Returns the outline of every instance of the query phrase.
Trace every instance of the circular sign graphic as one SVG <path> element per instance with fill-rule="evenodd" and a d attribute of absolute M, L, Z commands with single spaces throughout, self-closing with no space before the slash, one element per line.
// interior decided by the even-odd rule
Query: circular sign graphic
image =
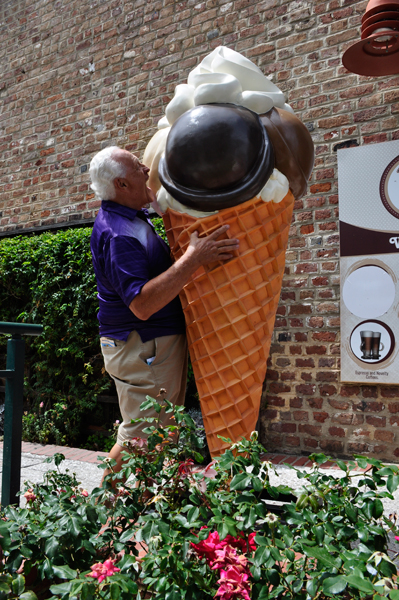
<path fill-rule="evenodd" d="M 393 332 L 388 325 L 377 320 L 367 320 L 357 325 L 353 330 L 350 336 L 350 346 L 353 353 L 359 360 L 367 364 L 374 364 L 381 363 L 388 359 L 395 347 L 395 340 Z"/>
<path fill-rule="evenodd" d="M 345 281 L 343 288 L 343 302 L 350 312 L 356 316 L 362 318 L 377 318 L 387 312 L 394 302 L 395 294 L 395 284 L 390 274 L 381 267 L 374 265 L 365 265 L 351 272 Z"/>
<path fill-rule="evenodd" d="M 399 156 L 391 161 L 383 173 L 380 183 L 380 195 L 384 206 L 391 214 L 397 218 L 399 218 Z"/>

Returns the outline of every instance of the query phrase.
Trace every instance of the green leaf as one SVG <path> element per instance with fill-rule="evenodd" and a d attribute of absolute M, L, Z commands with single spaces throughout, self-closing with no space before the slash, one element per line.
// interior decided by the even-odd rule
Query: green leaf
<path fill-rule="evenodd" d="M 323 590 L 325 594 L 329 596 L 333 596 L 342 592 L 347 586 L 347 582 L 343 576 L 340 575 L 335 577 L 329 577 L 323 580 Z"/>
<path fill-rule="evenodd" d="M 53 558 L 56 556 L 59 546 L 58 540 L 55 537 L 51 537 L 47 539 L 45 546 L 45 553 L 49 558 Z"/>
<path fill-rule="evenodd" d="M 60 579 L 64 579 L 68 580 L 73 579 L 77 577 L 77 571 L 72 569 L 68 566 L 67 565 L 59 566 L 53 564 L 53 569 L 55 576 L 59 577 Z"/>
<path fill-rule="evenodd" d="M 341 460 L 336 460 L 337 465 L 341 468 L 340 469 L 346 472 L 348 471 L 348 467 L 347 467 L 346 463 Z"/>
<path fill-rule="evenodd" d="M 25 579 L 20 573 L 12 582 L 12 587 L 14 594 L 19 595 L 24 591 L 25 587 Z"/>
<path fill-rule="evenodd" d="M 241 473 L 235 476 L 234 476 L 230 484 L 230 490 L 244 490 L 250 485 L 252 477 L 249 474 L 245 473 Z"/>
<path fill-rule="evenodd" d="M 86 514 L 88 519 L 91 523 L 95 523 L 97 520 L 97 511 L 94 507 L 89 504 L 86 507 Z"/>
<path fill-rule="evenodd" d="M 309 579 L 306 585 L 306 589 L 308 593 L 312 598 L 316 596 L 318 588 L 318 583 L 319 583 L 317 578 Z"/>
<path fill-rule="evenodd" d="M 260 492 L 262 491 L 264 487 L 263 482 L 259 477 L 255 476 L 253 476 L 252 479 L 252 486 L 255 492 Z"/>
<path fill-rule="evenodd" d="M 266 560 L 270 557 L 270 551 L 268 547 L 266 546 L 260 546 L 255 552 L 253 559 L 253 562 L 255 566 L 259 567 L 263 565 Z"/>
<path fill-rule="evenodd" d="M 244 517 L 243 525 L 245 529 L 252 529 L 257 519 L 257 515 L 255 509 L 251 506 L 250 510 L 243 515 Z"/>
<path fill-rule="evenodd" d="M 165 596 L 165 600 L 181 600 L 182 598 L 182 594 L 180 589 L 176 584 L 172 584 L 174 585 L 166 592 Z"/>
<path fill-rule="evenodd" d="M 380 518 L 383 513 L 383 505 L 380 499 L 375 499 L 372 505 L 372 513 L 373 517 L 377 519 Z"/>
<path fill-rule="evenodd" d="M 110 594 L 111 600 L 118 600 L 118 599 L 120 595 L 120 587 L 116 583 L 112 583 L 110 587 Z"/>
<path fill-rule="evenodd" d="M 0 537 L 0 545 L 3 550 L 9 550 L 9 549 L 11 545 L 11 539 L 10 535 L 8 531 L 1 528 L 0 531 L 0 535 L 3 537 Z"/>
<path fill-rule="evenodd" d="M 38 600 L 37 597 L 37 595 L 32 591 L 27 591 L 20 594 L 19 599 L 20 600 Z"/>
<path fill-rule="evenodd" d="M 154 521 L 150 521 L 143 527 L 142 532 L 142 536 L 145 542 L 148 544 L 151 538 L 158 534 L 158 527 L 156 522 Z"/>
<path fill-rule="evenodd" d="M 187 515 L 187 520 L 190 525 L 197 520 L 198 517 L 200 512 L 198 508 L 196 507 L 192 507 L 189 511 Z"/>
<path fill-rule="evenodd" d="M 77 538 L 80 534 L 80 520 L 74 515 L 72 515 L 68 522 L 68 530 L 73 536 Z"/>
<path fill-rule="evenodd" d="M 61 594 L 61 595 L 69 593 L 71 589 L 72 583 L 70 581 L 59 584 L 53 585 L 50 587 L 50 591 L 54 594 Z"/>
<path fill-rule="evenodd" d="M 31 558 L 33 554 L 32 550 L 28 547 L 24 545 L 23 544 L 20 548 L 21 555 L 25 557 L 24 558 L 30 559 Z"/>
<path fill-rule="evenodd" d="M 131 540 L 135 532 L 134 529 L 129 529 L 125 531 L 124 531 L 119 539 L 120 543 L 126 543 L 127 541 Z"/>
<path fill-rule="evenodd" d="M 345 512 L 348 517 L 352 523 L 356 523 L 357 521 L 357 513 L 355 509 L 351 506 L 350 505 L 346 505 L 345 508 Z"/>
<path fill-rule="evenodd" d="M 324 527 L 322 526 L 318 526 L 314 528 L 315 538 L 316 536 L 316 541 L 318 545 L 321 545 L 324 539 L 325 533 Z"/>
<path fill-rule="evenodd" d="M 306 555 L 310 557 L 315 558 L 322 563 L 330 567 L 337 568 L 341 566 L 342 562 L 339 557 L 334 558 L 328 551 L 323 548 L 315 547 L 309 547 L 305 545 L 302 545 L 303 550 Z"/>
<path fill-rule="evenodd" d="M 387 483 L 387 488 L 390 493 L 394 493 L 398 487 L 399 485 L 399 475 L 395 475 L 391 474 L 388 476 Z"/>
<path fill-rule="evenodd" d="M 153 399 L 148 396 L 147 395 L 147 399 L 140 405 L 140 411 L 144 411 L 152 408 L 157 402 Z"/>
<path fill-rule="evenodd" d="M 390 600 L 399 600 L 399 590 L 397 589 L 390 591 L 389 596 Z"/>
<path fill-rule="evenodd" d="M 263 586 L 260 593 L 258 597 L 258 600 L 268 600 L 269 598 L 269 591 L 267 586 Z"/>
<path fill-rule="evenodd" d="M 368 594 L 373 594 L 375 590 L 371 582 L 362 578 L 358 576 L 352 575 L 344 576 L 349 585 L 362 592 Z"/>

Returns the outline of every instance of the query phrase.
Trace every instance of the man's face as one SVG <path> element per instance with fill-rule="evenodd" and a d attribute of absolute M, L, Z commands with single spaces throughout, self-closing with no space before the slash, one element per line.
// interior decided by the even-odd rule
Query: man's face
<path fill-rule="evenodd" d="M 117 178 L 114 182 L 117 194 L 116 200 L 119 201 L 123 199 L 123 203 L 137 210 L 146 206 L 155 199 L 153 193 L 146 184 L 149 178 L 148 174 L 150 169 L 140 162 L 134 155 L 127 151 L 121 150 L 115 158 L 125 167 L 125 176 L 122 178 Z"/>

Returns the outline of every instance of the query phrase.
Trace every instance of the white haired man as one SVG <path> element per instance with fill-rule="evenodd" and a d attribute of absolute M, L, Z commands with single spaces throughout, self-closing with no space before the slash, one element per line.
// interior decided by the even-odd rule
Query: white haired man
<path fill-rule="evenodd" d="M 131 153 L 115 146 L 106 148 L 94 156 L 90 165 L 91 187 L 101 201 L 101 207 L 94 223 L 91 244 L 94 269 L 96 275 L 99 304 L 100 341 L 106 369 L 115 382 L 123 422 L 119 427 L 117 441 L 108 456 L 116 460 L 115 472 L 122 467 L 122 452 L 127 442 L 136 437 L 145 437 L 140 426 L 130 421 L 139 417 L 139 407 L 147 395 L 156 397 L 161 387 L 166 389 L 168 399 L 175 404 L 183 404 L 186 384 L 187 354 L 184 319 L 178 295 L 191 276 L 200 266 L 220 260 L 229 260 L 238 246 L 238 240 L 232 239 L 217 240 L 229 228 L 225 225 L 206 238 L 199 239 L 196 231 L 192 234 L 188 248 L 180 259 L 172 263 L 168 245 L 157 235 L 145 208 L 157 199 L 147 184 L 149 169 Z M 147 411 L 145 416 L 154 416 Z"/>

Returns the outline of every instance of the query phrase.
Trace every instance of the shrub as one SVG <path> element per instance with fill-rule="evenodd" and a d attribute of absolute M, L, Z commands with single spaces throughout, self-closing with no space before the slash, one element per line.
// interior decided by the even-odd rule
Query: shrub
<path fill-rule="evenodd" d="M 399 469 L 395 466 L 384 466 L 377 460 L 360 457 L 348 465 L 338 460 L 336 477 L 319 469 L 329 459 L 322 454 L 313 455 L 314 468 L 306 473 L 296 470 L 304 485 L 295 502 L 291 501 L 277 514 L 267 498 L 277 500 L 292 490 L 282 485 L 271 485 L 269 477 L 270 464 L 261 461 L 263 451 L 256 434 L 235 444 L 214 462 L 212 478 L 209 467 L 199 472 L 193 462 L 200 459 L 194 423 L 181 406 L 174 408 L 167 400 L 147 399 L 140 408 L 173 413 L 175 425 L 163 428 L 157 418 L 137 419 L 147 424 L 147 440 L 134 438 L 127 447 L 122 473 L 108 475 L 103 486 L 90 494 L 81 488 L 73 475 L 54 471 L 48 473 L 43 484 L 25 483 L 26 509 L 7 508 L 0 514 L 0 545 L 4 554 L 0 572 L 0 600 L 14 596 L 1 594 L 13 585 L 22 591 L 31 577 L 30 589 L 38 590 L 44 581 L 53 595 L 52 600 L 134 599 L 155 598 L 159 600 L 210 600 L 215 597 L 225 600 L 328 600 L 332 598 L 349 599 L 398 600 L 397 567 L 387 553 L 387 531 L 395 526 L 383 515 L 381 498 L 391 497 L 399 482 Z M 115 461 L 106 459 L 103 464 L 112 470 Z M 62 461 L 62 455 L 55 455 L 56 466 Z"/>
<path fill-rule="evenodd" d="M 86 228 L 2 240 L 0 244 L 0 278 L 3 284 L 0 290 L 1 321 L 26 322 L 44 324 L 43 334 L 36 338 L 26 338 L 27 357 L 26 397 L 30 408 L 24 419 L 24 433 L 29 440 L 43 443 L 54 442 L 61 444 L 75 443 L 79 436 L 82 416 L 95 406 L 97 395 L 110 387 L 110 378 L 104 373 L 98 338 L 96 285 L 92 267 L 89 243 L 91 230 Z"/>

